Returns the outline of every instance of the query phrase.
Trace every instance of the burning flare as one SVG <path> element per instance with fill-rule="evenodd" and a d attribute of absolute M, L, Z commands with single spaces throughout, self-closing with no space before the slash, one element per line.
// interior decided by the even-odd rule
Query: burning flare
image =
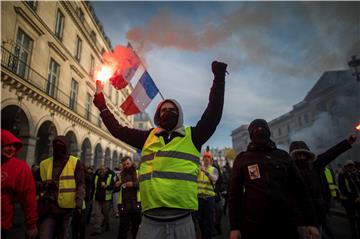
<path fill-rule="evenodd" d="M 95 78 L 96 80 L 100 80 L 103 84 L 107 82 L 111 77 L 114 74 L 115 70 L 113 66 L 103 64 L 99 66 L 95 73 Z"/>
<path fill-rule="evenodd" d="M 360 123 L 355 127 L 357 131 L 360 131 Z"/>
<path fill-rule="evenodd" d="M 100 80 L 103 84 L 109 81 L 118 90 L 122 89 L 127 86 L 131 79 L 134 75 L 141 62 L 136 54 L 131 47 L 127 47 L 119 45 L 117 45 L 113 51 L 104 52 L 102 56 L 102 63 L 96 68 L 95 75 L 95 80 Z"/>

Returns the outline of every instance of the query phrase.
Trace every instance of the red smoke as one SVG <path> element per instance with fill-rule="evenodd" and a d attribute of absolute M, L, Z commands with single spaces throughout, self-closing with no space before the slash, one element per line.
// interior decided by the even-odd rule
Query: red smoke
<path fill-rule="evenodd" d="M 128 83 L 131 77 L 127 78 L 126 76 L 128 76 L 130 71 L 132 70 L 140 64 L 140 60 L 136 55 L 131 48 L 119 45 L 118 44 L 112 52 L 107 52 L 103 53 L 102 59 L 103 63 L 96 68 L 95 75 L 95 79 L 103 82 L 104 83 L 110 80 L 112 84 L 113 84 L 115 88 L 120 89 L 124 88 Z"/>

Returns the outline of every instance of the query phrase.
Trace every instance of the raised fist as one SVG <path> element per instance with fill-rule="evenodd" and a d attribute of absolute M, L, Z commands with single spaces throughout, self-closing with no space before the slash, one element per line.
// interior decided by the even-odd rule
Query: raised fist
<path fill-rule="evenodd" d="M 213 61 L 212 64 L 212 71 L 215 76 L 220 76 L 225 75 L 226 69 L 227 68 L 227 64 L 222 62 Z"/>
<path fill-rule="evenodd" d="M 351 136 L 347 139 L 349 144 L 352 144 L 356 141 L 357 137 L 355 134 L 351 134 L 353 135 L 349 135 Z"/>
<path fill-rule="evenodd" d="M 100 80 L 96 80 L 96 89 L 95 93 L 96 95 L 101 93 L 103 91 L 104 85 Z"/>

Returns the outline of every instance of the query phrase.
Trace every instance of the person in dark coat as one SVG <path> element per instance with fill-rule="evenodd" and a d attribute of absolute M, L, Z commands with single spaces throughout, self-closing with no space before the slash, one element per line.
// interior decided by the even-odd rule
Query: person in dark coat
<path fill-rule="evenodd" d="M 343 171 L 339 174 L 338 182 L 339 188 L 342 195 L 342 204 L 345 210 L 350 224 L 352 239 L 360 238 L 360 171 L 355 167 L 355 163 L 351 160 L 347 160 L 344 165 Z"/>
<path fill-rule="evenodd" d="M 99 235 L 103 233 L 102 232 L 110 230 L 110 226 L 109 221 L 111 207 L 112 201 L 112 193 L 114 186 L 114 180 L 115 176 L 114 172 L 104 165 L 101 165 L 99 169 L 95 173 L 92 186 L 93 184 L 92 190 L 93 196 L 94 202 L 93 200 L 94 222 L 94 227 L 95 231 L 89 235 L 93 236 Z"/>
<path fill-rule="evenodd" d="M 290 144 L 289 152 L 291 156 L 295 161 L 304 179 L 307 186 L 308 186 L 312 201 L 315 209 L 316 223 L 323 228 L 330 229 L 326 225 L 326 216 L 330 208 L 331 198 L 331 194 L 325 175 L 325 167 L 337 157 L 344 152 L 351 148 L 351 146 L 356 140 L 356 135 L 352 135 L 346 140 L 344 140 L 332 147 L 325 152 L 317 156 L 312 152 L 310 150 L 307 144 L 303 141 L 295 141 Z M 333 238 L 331 231 L 327 231 L 328 237 Z"/>
<path fill-rule="evenodd" d="M 131 223 L 131 228 L 132 238 L 135 239 L 137 234 L 138 228 L 140 224 L 141 220 L 141 207 L 139 195 L 139 189 L 138 174 L 134 164 L 131 158 L 126 156 L 121 159 L 122 167 L 119 177 L 115 183 L 115 192 L 119 191 L 118 200 L 119 224 L 118 239 L 126 239 Z"/>
<path fill-rule="evenodd" d="M 93 184 L 94 176 L 93 167 L 89 166 L 86 167 L 85 178 L 85 187 L 86 191 L 85 196 L 85 203 L 86 207 L 85 211 L 86 219 L 86 224 L 89 224 L 90 222 L 92 209 L 92 205 L 93 197 L 92 199 L 93 191 Z"/>
<path fill-rule="evenodd" d="M 298 238 L 297 225 L 306 226 L 307 234 L 315 238 L 319 238 L 319 232 L 315 226 L 313 219 L 314 210 L 311 203 L 309 194 L 301 176 L 297 168 L 287 152 L 276 148 L 275 143 L 270 140 L 270 130 L 266 121 L 262 119 L 257 119 L 252 121 L 248 128 L 251 141 L 246 151 L 239 154 L 235 159 L 231 175 L 229 191 L 229 205 L 230 227 L 231 230 L 230 239 L 236 239 L 241 236 L 242 239 L 259 239 L 266 238 L 289 239 L 294 239 Z M 299 211 L 305 212 L 299 215 Z"/>

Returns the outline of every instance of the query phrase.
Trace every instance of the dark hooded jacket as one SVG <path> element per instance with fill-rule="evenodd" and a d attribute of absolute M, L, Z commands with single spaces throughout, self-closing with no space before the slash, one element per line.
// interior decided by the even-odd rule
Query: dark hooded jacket
<path fill-rule="evenodd" d="M 38 217 L 37 210 L 36 193 L 35 184 L 31 170 L 25 161 L 15 158 L 17 157 L 7 158 L 1 155 L 1 165 L 0 169 L 1 173 L 1 230 L 7 230 L 12 227 L 14 210 L 14 205 L 15 197 L 21 205 L 24 213 L 27 230 L 35 228 Z M 17 151 L 19 151 L 22 147 L 22 142 L 9 131 L 5 130 L 1 130 L 1 143 L 2 147 L 10 144 L 14 144 Z"/>
<path fill-rule="evenodd" d="M 94 200 L 99 201 L 106 201 L 106 192 L 109 191 L 113 190 L 114 186 L 114 182 L 115 174 L 113 171 L 108 168 L 106 168 L 106 172 L 102 173 L 101 174 L 101 170 L 98 169 L 95 173 L 93 179 L 92 185 L 92 189 L 91 190 L 94 195 L 92 197 Z M 102 187 L 101 184 L 104 183 L 106 184 L 109 176 L 110 174 L 111 176 L 110 184 L 105 188 Z M 95 184 L 96 176 L 97 178 L 96 186 Z"/>
<path fill-rule="evenodd" d="M 114 191 L 120 191 L 122 199 L 122 203 L 119 207 L 120 212 L 132 212 L 141 210 L 140 204 L 137 201 L 137 193 L 139 189 L 139 185 L 137 173 L 136 169 L 134 164 L 128 169 L 123 169 L 120 174 L 121 185 L 118 187 L 116 187 Z M 123 183 L 127 183 L 125 182 L 133 182 L 133 187 L 125 188 L 122 187 Z"/>
<path fill-rule="evenodd" d="M 295 141 L 290 144 L 289 152 L 292 158 L 295 159 L 296 164 L 300 171 L 309 190 L 311 196 L 312 202 L 315 208 L 316 216 L 316 220 L 318 225 L 322 224 L 328 211 L 330 207 L 331 195 L 328 183 L 326 179 L 325 172 L 325 167 L 337 157 L 344 152 L 351 148 L 351 144 L 349 144 L 347 140 L 345 140 L 332 147 L 325 152 L 317 156 L 311 152 L 308 146 L 304 141 Z M 302 152 L 308 155 L 309 160 L 304 161 L 296 159 L 295 154 L 298 152 Z"/>
<path fill-rule="evenodd" d="M 53 159 L 52 181 L 44 183 L 45 192 L 44 196 L 45 202 L 45 213 L 61 213 L 69 211 L 69 209 L 60 208 L 57 203 L 58 191 L 58 184 L 60 175 L 69 158 L 67 139 L 63 136 L 57 136 L 53 141 Z M 76 208 L 82 208 L 83 202 L 85 198 L 85 176 L 83 164 L 78 159 L 75 169 L 76 195 Z M 60 149 L 56 149 L 55 142 L 59 143 L 64 146 Z"/>
<path fill-rule="evenodd" d="M 313 210 L 309 195 L 299 171 L 287 152 L 276 148 L 275 144 L 269 139 L 270 135 L 270 131 L 267 126 L 259 125 L 268 131 L 268 139 L 258 143 L 251 142 L 246 151 L 241 153 L 236 157 L 231 174 L 229 193 L 229 206 L 230 226 L 231 230 L 240 230 L 244 238 L 260 238 L 266 235 L 266 237 L 283 238 L 281 234 L 277 233 L 283 232 L 291 238 L 296 238 L 296 225 L 314 225 L 313 216 Z M 298 211 L 304 211 L 306 214 L 300 215 Z M 253 142 L 256 138 L 250 132 Z M 252 126 L 251 124 L 248 131 L 252 132 Z"/>

